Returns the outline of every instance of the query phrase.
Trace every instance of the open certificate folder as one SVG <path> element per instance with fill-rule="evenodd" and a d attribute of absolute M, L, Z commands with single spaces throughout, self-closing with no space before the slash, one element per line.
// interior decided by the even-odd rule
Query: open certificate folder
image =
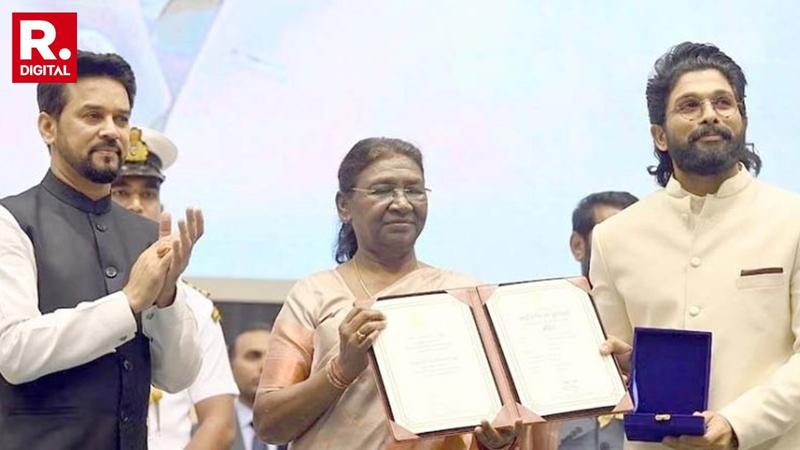
<path fill-rule="evenodd" d="M 483 420 L 489 420 L 495 427 L 510 426 L 519 418 L 525 423 L 537 423 L 552 419 L 628 411 L 633 407 L 614 358 L 599 355 L 599 345 L 606 339 L 583 278 L 524 282 L 379 298 L 370 306 L 385 313 L 388 325 L 375 343 L 370 354 L 394 438 L 401 441 L 431 435 L 454 434 L 470 431 Z"/>

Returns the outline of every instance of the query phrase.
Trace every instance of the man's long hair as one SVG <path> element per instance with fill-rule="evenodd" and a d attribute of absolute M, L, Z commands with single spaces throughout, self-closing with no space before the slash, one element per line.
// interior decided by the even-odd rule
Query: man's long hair
<path fill-rule="evenodd" d="M 741 67 L 731 58 L 714 45 L 684 42 L 673 47 L 655 62 L 653 75 L 648 79 L 646 90 L 647 105 L 651 124 L 663 126 L 666 119 L 667 102 L 677 80 L 686 73 L 706 69 L 715 69 L 722 73 L 733 88 L 741 115 L 746 121 L 745 88 L 747 83 Z M 665 186 L 674 172 L 672 160 L 668 152 L 659 151 L 656 147 L 653 152 L 658 160 L 658 165 L 648 167 L 648 172 L 655 177 L 659 185 Z M 745 167 L 756 175 L 760 172 L 762 161 L 756 153 L 752 144 L 747 144 L 741 162 Z"/>

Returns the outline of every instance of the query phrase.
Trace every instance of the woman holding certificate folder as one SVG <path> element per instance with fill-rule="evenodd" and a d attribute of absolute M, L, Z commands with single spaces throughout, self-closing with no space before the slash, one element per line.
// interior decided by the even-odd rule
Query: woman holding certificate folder
<path fill-rule="evenodd" d="M 336 204 L 341 224 L 336 251 L 336 261 L 341 264 L 332 270 L 317 273 L 296 282 L 276 320 L 255 406 L 255 427 L 260 437 L 270 443 L 290 443 L 291 450 L 350 449 L 465 450 L 518 448 L 547 450 L 550 436 L 534 436 L 532 429 L 495 429 L 486 421 L 471 434 L 429 438 L 400 443 L 393 440 L 368 359 L 368 351 L 387 324 L 381 312 L 357 306 L 367 299 L 383 296 L 444 289 L 477 284 L 472 278 L 426 265 L 416 259 L 414 245 L 425 224 L 428 204 L 421 153 L 415 146 L 399 139 L 371 138 L 359 141 L 344 158 L 338 171 L 339 189 L 336 195 Z"/>

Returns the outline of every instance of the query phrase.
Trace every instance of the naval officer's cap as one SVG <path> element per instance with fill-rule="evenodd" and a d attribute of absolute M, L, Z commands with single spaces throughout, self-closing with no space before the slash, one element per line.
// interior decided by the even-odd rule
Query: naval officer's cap
<path fill-rule="evenodd" d="M 138 176 L 155 178 L 163 182 L 165 178 L 163 171 L 174 163 L 177 157 L 177 148 L 174 143 L 160 132 L 144 127 L 132 127 L 130 133 L 130 146 L 124 162 L 117 176 Z"/>

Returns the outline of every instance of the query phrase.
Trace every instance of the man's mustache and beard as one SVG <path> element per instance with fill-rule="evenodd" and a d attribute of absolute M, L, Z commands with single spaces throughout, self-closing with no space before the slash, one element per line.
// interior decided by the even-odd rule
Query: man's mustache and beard
<path fill-rule="evenodd" d="M 723 173 L 745 158 L 747 149 L 745 143 L 745 128 L 740 134 L 735 135 L 726 127 L 711 124 L 699 127 L 689 135 L 686 143 L 680 142 L 667 132 L 668 152 L 674 164 L 682 170 L 689 173 L 705 176 Z M 702 142 L 701 138 L 713 135 L 720 136 L 721 141 Z"/>
<path fill-rule="evenodd" d="M 123 153 L 118 140 L 102 142 L 91 147 L 86 158 L 78 161 L 71 161 L 71 164 L 75 170 L 85 178 L 95 183 L 102 184 L 108 184 L 115 180 L 117 176 L 122 163 L 122 157 Z M 114 152 L 116 157 L 106 154 L 102 154 L 99 152 Z"/>

